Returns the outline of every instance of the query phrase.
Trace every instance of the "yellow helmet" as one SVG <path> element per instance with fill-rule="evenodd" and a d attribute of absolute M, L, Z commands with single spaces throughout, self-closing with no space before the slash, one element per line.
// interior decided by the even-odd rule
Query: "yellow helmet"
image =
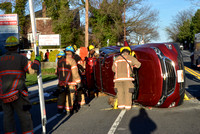
<path fill-rule="evenodd" d="M 95 48 L 94 47 L 93 45 L 89 45 L 89 51 Z"/>
<path fill-rule="evenodd" d="M 124 52 L 122 51 L 124 50 L 128 50 L 131 54 L 131 48 L 127 46 L 122 47 L 120 49 L 120 53 Z"/>
<path fill-rule="evenodd" d="M 6 42 L 5 47 L 10 47 L 17 46 L 19 43 L 18 39 L 16 37 L 12 36 L 11 36 L 7 38 Z"/>

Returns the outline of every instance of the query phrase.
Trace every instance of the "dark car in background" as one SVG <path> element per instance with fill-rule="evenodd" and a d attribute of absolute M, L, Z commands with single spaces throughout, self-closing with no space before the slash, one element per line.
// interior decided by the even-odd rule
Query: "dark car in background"
<path fill-rule="evenodd" d="M 141 63 L 141 67 L 138 69 L 134 69 L 136 82 L 134 82 L 136 89 L 133 95 L 133 100 L 138 103 L 146 106 L 165 107 L 173 107 L 182 104 L 184 98 L 185 88 L 185 75 L 183 62 L 183 58 L 179 48 L 178 44 L 166 43 L 153 43 L 151 44 L 147 44 L 141 45 L 131 46 L 131 50 L 135 52 L 135 56 Z M 94 71 L 92 73 L 94 77 L 93 83 L 97 89 L 110 95 L 115 96 L 116 94 L 114 90 L 114 81 L 113 83 L 114 75 L 112 68 L 113 61 L 120 53 L 120 47 L 116 46 L 112 46 L 108 47 L 100 48 L 100 57 L 96 59 L 96 58 L 88 58 L 90 69 L 85 69 Z"/>

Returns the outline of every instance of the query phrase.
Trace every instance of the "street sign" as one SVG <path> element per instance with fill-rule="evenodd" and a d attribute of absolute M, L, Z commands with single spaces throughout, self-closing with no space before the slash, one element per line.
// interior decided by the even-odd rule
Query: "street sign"
<path fill-rule="evenodd" d="M 16 14 L 4 14 L 0 15 L 0 25 L 18 25 L 18 15 Z"/>
<path fill-rule="evenodd" d="M 7 26 L 3 25 L 5 26 L 0 25 L 0 33 L 6 34 L 7 33 L 19 33 L 19 31 L 18 26 Z"/>
<path fill-rule="evenodd" d="M 39 46 L 59 46 L 61 43 L 60 39 L 60 35 L 58 34 L 54 34 L 50 35 L 39 35 Z"/>

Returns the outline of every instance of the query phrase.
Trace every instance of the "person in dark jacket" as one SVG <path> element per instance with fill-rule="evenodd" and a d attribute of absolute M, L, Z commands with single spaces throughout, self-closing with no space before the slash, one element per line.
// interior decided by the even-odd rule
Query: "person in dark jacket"
<path fill-rule="evenodd" d="M 25 134 L 29 134 L 33 133 L 33 126 L 30 112 L 29 111 L 31 107 L 31 103 L 29 101 L 28 94 L 28 90 L 25 84 L 26 73 L 34 74 L 37 70 L 38 71 L 40 64 L 41 58 L 40 56 L 36 56 L 36 58 L 33 62 L 29 61 L 26 57 L 17 53 L 19 42 L 17 38 L 13 36 L 7 38 L 6 42 L 5 47 L 8 50 L 6 54 L 2 55 L 0 58 L 0 99 L 3 101 L 2 106 L 4 114 L 3 121 L 4 119 L 4 131 L 5 133 L 14 134 L 16 133 L 14 117 L 14 112 L 15 110 L 20 120 L 22 133 Z"/>

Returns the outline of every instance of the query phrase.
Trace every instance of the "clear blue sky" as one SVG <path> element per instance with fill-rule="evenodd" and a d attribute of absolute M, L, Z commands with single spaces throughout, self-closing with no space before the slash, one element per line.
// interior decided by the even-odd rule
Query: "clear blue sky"
<path fill-rule="evenodd" d="M 193 9 L 196 13 L 197 9 L 198 8 L 200 8 L 200 7 L 194 7 L 196 6 L 192 5 L 191 1 L 187 0 L 148 0 L 148 3 L 153 7 L 151 8 L 155 9 L 159 11 L 159 23 L 158 21 L 159 27 L 158 31 L 161 38 L 156 41 L 151 41 L 154 42 L 167 42 L 171 41 L 169 40 L 166 32 L 165 33 L 165 28 L 170 25 L 173 21 L 173 16 L 176 16 L 178 12 L 189 9 Z"/>

